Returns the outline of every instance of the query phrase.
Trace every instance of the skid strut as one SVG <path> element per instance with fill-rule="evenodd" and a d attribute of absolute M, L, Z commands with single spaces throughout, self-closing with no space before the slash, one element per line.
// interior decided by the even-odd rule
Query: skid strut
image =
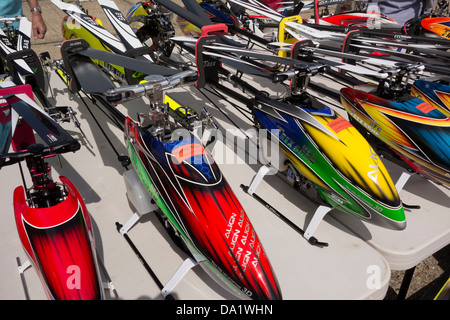
<path fill-rule="evenodd" d="M 318 226 L 320 222 L 323 218 L 332 208 L 325 206 L 321 205 L 316 211 L 310 223 L 305 231 L 300 228 L 289 219 L 255 193 L 256 189 L 263 179 L 266 174 L 271 173 L 276 173 L 278 170 L 270 164 L 266 164 L 260 168 L 249 186 L 241 184 L 241 188 L 250 195 L 263 205 L 283 221 L 304 237 L 310 244 L 322 247 L 328 246 L 328 243 L 318 241 L 313 235 Z"/>

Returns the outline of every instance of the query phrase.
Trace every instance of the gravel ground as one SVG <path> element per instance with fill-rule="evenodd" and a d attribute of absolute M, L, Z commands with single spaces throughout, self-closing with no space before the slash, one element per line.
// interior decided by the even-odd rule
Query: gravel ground
<path fill-rule="evenodd" d="M 450 268 L 450 244 L 418 264 L 415 269 L 413 277 L 411 281 L 409 289 L 406 296 L 406 300 L 415 300 L 422 299 L 434 283 L 444 272 Z M 400 289 L 405 271 L 392 271 L 391 275 L 390 286 L 386 295 L 385 300 L 396 300 Z"/>
<path fill-rule="evenodd" d="M 421 299 L 430 288 L 438 277 L 446 270 L 450 269 L 450 244 L 417 265 L 406 296 L 406 300 L 414 300 Z M 40 0 L 40 5 L 43 10 L 43 15 L 47 25 L 48 30 L 45 39 L 41 40 L 36 40 L 32 39 L 32 48 L 38 53 L 48 51 L 52 59 L 58 59 L 62 56 L 57 46 L 62 42 L 61 23 L 64 13 L 60 10 L 48 0 Z M 400 289 L 405 271 L 392 271 L 390 286 L 386 295 L 385 300 L 396 300 Z M 84 8 L 88 10 L 89 14 L 99 17 L 102 21 L 105 28 L 114 34 L 114 30 L 107 19 L 96 1 L 81 1 Z M 128 12 L 129 8 L 139 0 L 115 0 L 115 2 L 124 15 Z M 26 0 L 23 0 L 24 13 L 28 16 L 30 16 Z M 174 2 L 181 3 L 181 0 L 173 0 Z"/>

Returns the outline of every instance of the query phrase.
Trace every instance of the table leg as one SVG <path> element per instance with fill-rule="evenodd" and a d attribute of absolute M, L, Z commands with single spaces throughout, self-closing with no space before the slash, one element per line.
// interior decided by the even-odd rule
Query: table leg
<path fill-rule="evenodd" d="M 397 299 L 398 300 L 405 300 L 411 281 L 416 267 L 415 266 L 411 268 L 407 270 L 406 270 L 404 275 Z"/>

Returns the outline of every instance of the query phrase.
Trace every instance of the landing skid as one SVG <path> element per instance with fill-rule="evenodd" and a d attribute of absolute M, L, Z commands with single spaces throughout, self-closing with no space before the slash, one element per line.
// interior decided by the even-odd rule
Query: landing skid
<path fill-rule="evenodd" d="M 397 191 L 399 194 L 400 192 L 406 184 L 409 179 L 412 175 L 416 173 L 417 172 L 413 172 L 406 170 L 407 171 L 403 171 L 401 175 L 395 184 Z M 420 209 L 420 205 L 410 205 L 403 203 L 403 205 L 405 208 L 412 209 Z"/>
<path fill-rule="evenodd" d="M 24 273 L 30 266 L 31 268 L 31 264 L 29 260 L 26 260 L 24 264 L 21 264 L 20 258 L 16 256 L 16 260 L 18 265 L 18 269 L 22 284 L 26 300 L 30 300 L 30 298 L 28 290 L 26 283 L 26 279 L 25 278 Z"/>
<path fill-rule="evenodd" d="M 266 164 L 260 168 L 252 180 L 251 184 L 248 186 L 241 184 L 242 189 L 254 198 L 291 227 L 303 236 L 310 244 L 323 247 L 324 246 L 328 246 L 328 243 L 318 241 L 318 239 L 313 236 L 320 223 L 324 218 L 328 212 L 330 212 L 333 208 L 326 205 L 320 204 L 316 210 L 311 220 L 307 226 L 306 230 L 301 229 L 271 205 L 255 193 L 256 189 L 266 175 L 270 173 L 277 173 L 278 170 L 270 164 Z M 396 183 L 395 186 L 398 192 L 400 192 L 414 172 L 404 171 Z M 417 209 L 421 206 L 413 205 L 408 205 L 403 203 L 403 207 L 411 209 Z"/>
<path fill-rule="evenodd" d="M 137 210 L 124 225 L 122 225 L 116 221 L 116 227 L 118 231 L 126 240 L 138 258 L 157 285 L 161 291 L 161 293 L 166 300 L 175 300 L 171 293 L 178 284 L 189 271 L 199 263 L 196 260 L 188 256 L 173 275 L 166 285 L 163 285 L 132 241 L 128 235 L 130 230 L 139 220 L 144 214 L 154 212 L 159 216 L 159 207 L 151 198 L 149 193 L 141 187 L 141 183 L 134 170 L 124 171 L 124 178 L 127 191 L 127 196 Z"/>
<path fill-rule="evenodd" d="M 158 286 L 165 300 L 175 300 L 171 293 L 178 284 L 189 271 L 199 263 L 190 257 L 189 257 L 184 261 L 171 278 L 166 285 L 162 284 L 135 245 L 127 234 L 133 225 L 137 223 L 140 218 L 143 214 L 135 212 L 129 220 L 123 225 L 117 222 L 116 221 L 116 226 L 118 231 L 126 240 L 137 256 L 139 260 L 143 265 L 152 278 Z M 159 209 L 156 205 L 155 211 Z"/>
<path fill-rule="evenodd" d="M 300 228 L 291 221 L 263 199 L 254 192 L 263 179 L 266 174 L 271 173 L 276 173 L 278 170 L 270 164 L 266 164 L 259 169 L 257 173 L 252 180 L 250 186 L 246 186 L 241 184 L 242 189 L 261 203 L 273 213 L 295 230 L 303 236 L 310 244 L 315 245 L 321 247 L 328 246 L 328 243 L 319 241 L 313 235 L 321 221 L 322 221 L 324 217 L 332 208 L 328 206 L 322 205 L 319 206 L 314 214 L 312 219 L 308 225 L 305 231 Z"/>

